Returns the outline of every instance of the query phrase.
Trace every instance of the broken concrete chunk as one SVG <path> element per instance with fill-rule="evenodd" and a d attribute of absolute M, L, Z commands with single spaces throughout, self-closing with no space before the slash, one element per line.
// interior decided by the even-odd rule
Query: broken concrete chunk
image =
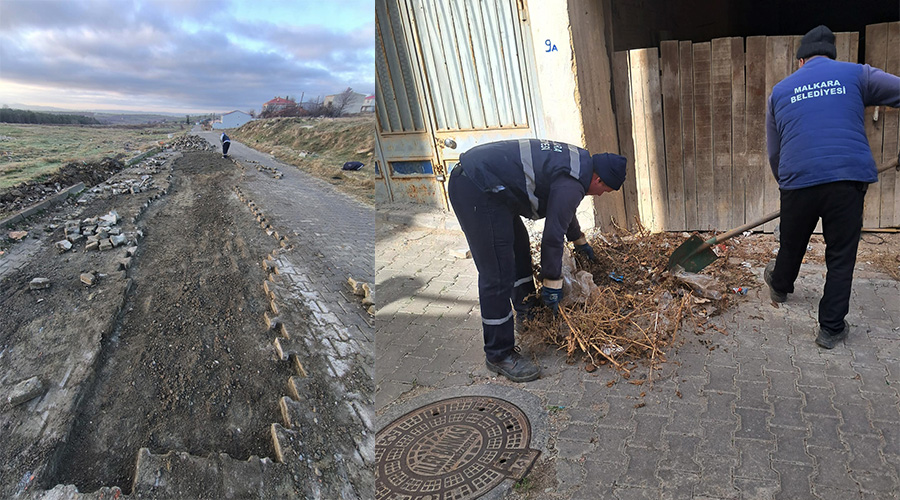
<path fill-rule="evenodd" d="M 34 278 L 29 284 L 29 288 L 32 290 L 37 290 L 49 288 L 51 284 L 50 280 L 47 278 L 42 278 Z"/>
<path fill-rule="evenodd" d="M 18 241 L 23 239 L 28 235 L 28 231 L 13 231 L 9 232 L 9 237 L 14 240 Z"/>
<path fill-rule="evenodd" d="M 80 275 L 80 279 L 82 283 L 88 286 L 92 286 L 94 283 L 96 278 L 94 274 L 89 272 L 87 273 L 83 273 Z"/>
<path fill-rule="evenodd" d="M 134 256 L 138 248 L 137 246 L 130 246 L 126 248 L 126 257 L 130 257 Z"/>
<path fill-rule="evenodd" d="M 130 258 L 124 258 L 119 260 L 119 269 L 122 270 L 126 270 L 130 268 L 132 259 Z"/>
<path fill-rule="evenodd" d="M 114 210 L 108 213 L 108 214 L 101 217 L 99 218 L 102 220 L 109 223 L 109 225 L 114 225 L 118 222 L 119 218 L 118 213 Z"/>
<path fill-rule="evenodd" d="M 92 250 L 99 249 L 99 242 L 95 240 L 96 241 L 90 241 L 86 244 L 85 249 L 86 250 Z"/>
<path fill-rule="evenodd" d="M 101 227 L 100 227 L 97 232 L 97 236 L 101 239 L 105 239 L 109 237 L 109 233 L 107 228 Z"/>
<path fill-rule="evenodd" d="M 103 251 L 104 250 L 108 250 L 112 248 L 113 248 L 114 244 L 107 238 L 105 239 L 101 239 L 99 243 L 99 250 Z"/>
<path fill-rule="evenodd" d="M 467 248 L 463 249 L 453 249 L 450 251 L 450 255 L 458 259 L 466 259 L 471 258 L 471 254 L 470 249 Z"/>
<path fill-rule="evenodd" d="M 124 244 L 126 241 L 126 235 L 116 234 L 116 235 L 111 236 L 110 241 L 114 248 Z"/>
<path fill-rule="evenodd" d="M 45 389 L 41 381 L 36 377 L 32 377 L 20 382 L 13 387 L 7 398 L 8 403 L 13 407 L 31 400 L 43 393 Z"/>
<path fill-rule="evenodd" d="M 363 283 L 362 286 L 363 292 L 363 297 L 362 304 L 366 307 L 374 305 L 374 299 L 371 294 L 371 290 L 368 283 Z"/>
<path fill-rule="evenodd" d="M 66 221 L 64 230 L 67 237 L 74 234 L 81 234 L 81 229 L 80 225 L 78 221 Z"/>
<path fill-rule="evenodd" d="M 362 296 L 365 293 L 362 288 L 363 282 L 360 282 L 351 277 L 348 277 L 348 284 L 351 290 L 354 295 Z"/>
<path fill-rule="evenodd" d="M 63 253 L 71 249 L 73 245 L 70 241 L 66 240 L 61 240 L 57 242 L 56 241 L 55 245 L 59 253 Z"/>
<path fill-rule="evenodd" d="M 86 238 L 83 235 L 79 233 L 74 233 L 67 236 L 67 240 L 73 244 L 74 244 Z"/>

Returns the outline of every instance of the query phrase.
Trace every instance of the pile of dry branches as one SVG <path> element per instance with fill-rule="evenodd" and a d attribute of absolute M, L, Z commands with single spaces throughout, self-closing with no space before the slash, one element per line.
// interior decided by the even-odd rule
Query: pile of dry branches
<path fill-rule="evenodd" d="M 581 302 L 563 304 L 559 315 L 553 316 L 546 310 L 540 311 L 532 321 L 527 321 L 521 334 L 525 343 L 538 341 L 564 348 L 572 361 L 578 356 L 583 357 L 587 370 L 592 371 L 596 366 L 611 363 L 627 377 L 638 361 L 644 360 L 649 364 L 651 372 L 658 363 L 666 362 L 666 349 L 675 342 L 677 333 L 689 322 L 694 331 L 705 331 L 711 327 L 705 319 L 724 310 L 733 298 L 732 288 L 757 282 L 755 276 L 743 266 L 730 263 L 726 255 L 703 270 L 702 274 L 715 281 L 717 290 L 703 290 L 705 298 L 686 283 L 693 277 L 666 270 L 670 253 L 684 240 L 685 236 L 662 233 L 652 234 L 640 228 L 634 234 L 620 228 L 614 233 L 598 234 L 589 240 L 597 256 L 593 263 L 578 255 L 578 269 L 590 272 L 597 287 Z M 729 247 L 723 246 L 717 250 L 727 255 Z"/>

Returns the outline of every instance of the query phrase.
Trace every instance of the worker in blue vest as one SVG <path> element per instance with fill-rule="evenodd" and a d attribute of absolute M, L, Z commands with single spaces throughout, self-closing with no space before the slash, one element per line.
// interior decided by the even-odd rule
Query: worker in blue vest
<path fill-rule="evenodd" d="M 220 138 L 222 145 L 223 154 L 223 158 L 227 158 L 228 151 L 230 146 L 230 138 L 223 132 Z"/>
<path fill-rule="evenodd" d="M 563 295 L 562 288 L 561 263 L 565 238 L 574 243 L 575 250 L 593 259 L 594 253 L 581 230 L 574 213 L 585 194 L 600 195 L 620 188 L 625 179 L 626 158 L 612 154 L 590 154 L 587 150 L 563 143 L 536 139 L 522 139 L 488 143 L 474 147 L 461 155 L 459 165 L 452 170 L 448 184 L 449 199 L 465 235 L 478 272 L 478 284 L 487 368 L 516 382 L 526 382 L 539 378 L 540 368 L 518 352 L 515 346 L 515 323 L 511 300 L 519 318 L 524 317 L 531 305 L 525 299 L 535 293 L 529 237 L 521 217 L 545 220 L 541 246 L 542 302 L 556 312 Z"/>
<path fill-rule="evenodd" d="M 835 35 L 826 26 L 817 26 L 804 36 L 796 54 L 800 66 L 798 70 L 774 86 L 767 105 L 767 145 L 771 169 L 780 186 L 780 248 L 776 258 L 767 265 L 763 275 L 773 301 L 784 302 L 794 286 L 810 237 L 820 218 L 826 247 L 825 255 L 827 271 L 823 295 L 819 303 L 816 344 L 829 350 L 848 337 L 850 328 L 844 317 L 848 314 L 853 272 L 861 232 L 864 200 L 868 185 L 877 181 L 877 168 L 868 142 L 864 125 L 864 107 L 873 105 L 900 106 L 900 78 L 868 65 L 836 61 Z"/>

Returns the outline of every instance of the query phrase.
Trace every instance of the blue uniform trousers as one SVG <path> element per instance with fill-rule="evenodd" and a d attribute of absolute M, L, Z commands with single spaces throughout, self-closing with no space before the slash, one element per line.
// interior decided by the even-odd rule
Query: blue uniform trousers
<path fill-rule="evenodd" d="M 514 319 L 511 301 L 519 314 L 524 314 L 531 305 L 527 298 L 535 293 L 529 236 L 520 216 L 494 194 L 482 191 L 464 173 L 461 167 L 457 165 L 452 171 L 448 185 L 448 195 L 454 211 L 467 240 L 478 274 L 479 300 L 483 324 L 484 350 L 488 360 L 497 361 L 507 356 L 515 346 L 514 329 Z"/>

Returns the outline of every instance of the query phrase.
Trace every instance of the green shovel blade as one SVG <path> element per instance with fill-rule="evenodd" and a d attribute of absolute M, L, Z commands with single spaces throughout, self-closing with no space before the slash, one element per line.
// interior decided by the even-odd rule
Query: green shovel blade
<path fill-rule="evenodd" d="M 698 272 L 716 260 L 717 256 L 712 250 L 697 234 L 693 235 L 675 250 L 671 255 L 668 262 L 667 269 L 671 270 L 679 266 L 690 272 L 694 273 Z"/>

